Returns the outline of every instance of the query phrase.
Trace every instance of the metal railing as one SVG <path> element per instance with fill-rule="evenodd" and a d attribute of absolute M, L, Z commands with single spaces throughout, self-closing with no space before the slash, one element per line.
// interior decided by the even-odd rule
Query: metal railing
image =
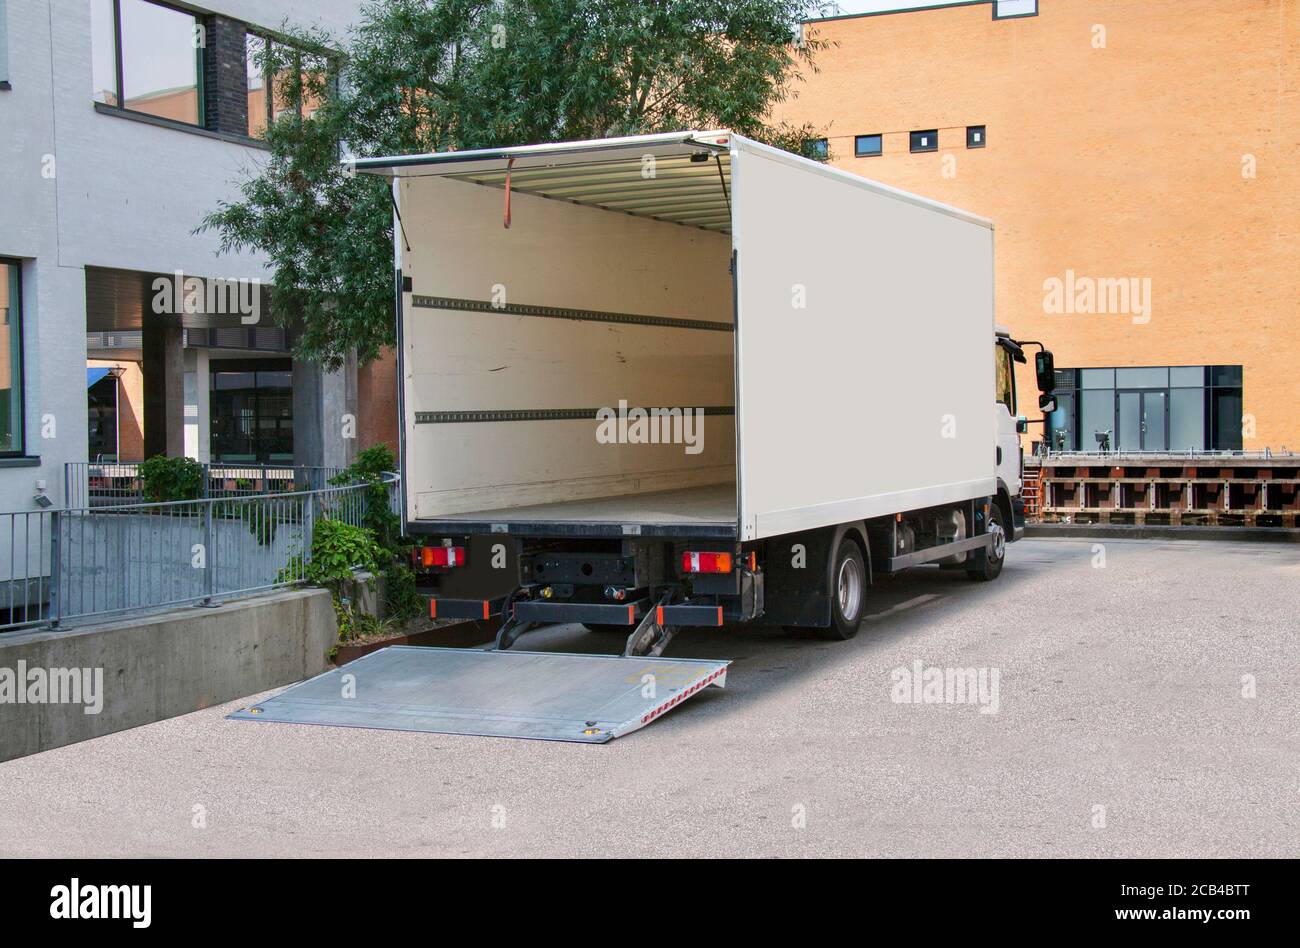
<path fill-rule="evenodd" d="M 1289 462 L 1300 456 L 1288 450 L 1275 451 L 1268 449 L 1254 451 L 1197 449 L 1152 451 L 1119 449 L 1103 451 L 1064 450 L 1047 449 L 1044 442 L 1037 442 L 1038 449 L 1033 453 L 1038 457 L 1046 460 L 1071 459 L 1096 459 L 1108 461 L 1130 457 L 1145 459 L 1158 459 L 1201 460 L 1206 461 L 1239 459 L 1246 460 L 1264 460 Z"/>
<path fill-rule="evenodd" d="M 323 519 L 340 520 L 359 527 L 365 523 L 369 504 L 380 502 L 370 481 L 316 489 L 159 503 L 128 503 L 0 513 L 0 631 L 102 617 L 253 594 L 302 581 L 310 556 L 314 525 Z M 383 477 L 383 504 L 394 511 L 397 503 L 397 474 Z"/>
<path fill-rule="evenodd" d="M 338 467 L 261 464 L 247 464 L 235 462 L 204 462 L 202 466 L 203 498 L 244 497 L 323 488 L 347 469 Z M 141 462 L 70 462 L 65 465 L 65 503 L 72 509 L 147 503 L 144 481 L 140 473 Z"/>

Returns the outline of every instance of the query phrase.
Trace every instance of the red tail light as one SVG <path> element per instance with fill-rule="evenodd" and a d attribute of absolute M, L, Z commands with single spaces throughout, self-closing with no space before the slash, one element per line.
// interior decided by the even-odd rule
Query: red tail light
<path fill-rule="evenodd" d="M 461 547 L 423 547 L 422 552 L 422 564 L 426 567 L 451 567 L 465 565 L 465 549 Z"/>
<path fill-rule="evenodd" d="M 682 556 L 681 567 L 683 573 L 728 573 L 732 571 L 733 562 L 731 553 L 705 552 L 684 552 Z"/>

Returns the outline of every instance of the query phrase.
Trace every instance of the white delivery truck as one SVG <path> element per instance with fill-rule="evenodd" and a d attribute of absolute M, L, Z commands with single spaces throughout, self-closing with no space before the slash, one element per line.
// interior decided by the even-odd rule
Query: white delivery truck
<path fill-rule="evenodd" d="M 874 577 L 935 562 L 987 581 L 1000 574 L 1007 542 L 1023 533 L 1020 444 L 1012 361 L 1024 359 L 1021 346 L 994 325 L 993 225 L 985 219 L 723 131 L 692 132 L 362 160 L 356 168 L 391 178 L 397 250 L 403 525 L 421 544 L 414 559 L 433 616 L 499 620 L 498 650 L 539 625 L 574 622 L 625 636 L 624 656 L 659 656 L 677 628 L 759 621 L 849 639 L 859 628 Z M 1038 357 L 1040 388 L 1051 389 L 1051 355 Z"/>

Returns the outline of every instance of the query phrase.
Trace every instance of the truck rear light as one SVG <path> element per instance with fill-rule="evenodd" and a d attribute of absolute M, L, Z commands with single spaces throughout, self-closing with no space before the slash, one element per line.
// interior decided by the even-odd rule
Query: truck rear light
<path fill-rule="evenodd" d="M 731 553 L 721 552 L 684 552 L 681 563 L 683 573 L 731 573 L 733 564 Z"/>
<path fill-rule="evenodd" d="M 461 547 L 423 547 L 421 563 L 426 567 L 450 567 L 464 565 L 465 561 L 465 549 Z"/>

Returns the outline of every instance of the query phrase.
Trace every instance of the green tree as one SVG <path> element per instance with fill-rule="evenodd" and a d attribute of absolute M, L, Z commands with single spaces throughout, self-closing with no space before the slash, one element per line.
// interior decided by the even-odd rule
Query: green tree
<path fill-rule="evenodd" d="M 268 160 L 240 186 L 241 200 L 223 204 L 206 217 L 200 229 L 217 231 L 223 251 L 250 249 L 265 252 L 275 270 L 270 309 L 277 323 L 298 327 L 298 354 L 337 369 L 352 348 L 364 362 L 394 342 L 391 198 L 384 180 L 350 173 L 339 163 L 339 141 L 357 156 L 392 155 L 700 128 L 727 128 L 787 149 L 798 150 L 817 132 L 769 122 L 771 108 L 791 95 L 802 69 L 812 69 L 821 41 L 793 42 L 802 20 L 823 12 L 818 0 L 384 0 L 366 5 L 345 49 L 327 34 L 284 26 L 286 44 L 274 44 L 262 55 L 283 110 L 265 132 Z M 304 119 L 302 102 L 321 105 Z"/>

